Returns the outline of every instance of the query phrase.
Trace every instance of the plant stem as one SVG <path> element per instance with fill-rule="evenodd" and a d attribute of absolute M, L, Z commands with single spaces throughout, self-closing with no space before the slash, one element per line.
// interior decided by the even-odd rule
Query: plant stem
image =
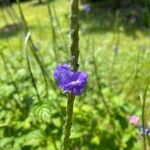
<path fill-rule="evenodd" d="M 35 81 L 34 77 L 31 67 L 29 57 L 27 45 L 28 45 L 28 42 L 30 35 L 29 31 L 28 34 L 27 34 L 25 39 L 24 50 L 26 53 L 27 66 L 31 79 L 32 84 L 36 92 L 37 97 L 39 102 L 41 101 L 40 95 L 38 91 L 38 89 L 36 83 L 36 79 Z"/>
<path fill-rule="evenodd" d="M 72 67 L 74 71 L 77 71 L 78 69 L 78 65 L 79 49 L 78 51 L 79 45 L 79 37 L 78 33 L 79 29 L 78 19 L 79 15 L 79 0 L 72 0 L 71 3 L 71 10 L 70 27 L 71 44 L 71 46 L 70 47 L 72 63 Z M 71 93 L 69 93 L 68 97 L 66 113 L 66 120 L 64 128 L 64 136 L 62 150 L 67 150 L 69 145 L 69 140 L 71 128 L 72 122 L 73 110 L 73 106 L 75 98 L 75 95 Z"/>
<path fill-rule="evenodd" d="M 66 120 L 64 128 L 64 133 L 63 146 L 62 150 L 67 150 L 69 145 L 69 140 L 71 128 L 72 122 L 73 111 L 73 107 L 75 96 L 73 94 L 69 94 L 68 97 L 67 105 L 66 114 Z"/>
<path fill-rule="evenodd" d="M 46 97 L 48 98 L 49 96 L 48 87 L 49 89 L 48 80 L 50 81 L 53 88 L 55 91 L 55 87 L 53 81 L 49 78 L 47 73 L 45 69 L 45 67 L 42 60 L 42 57 L 39 57 L 38 53 L 37 52 L 38 49 L 36 47 L 30 34 L 29 40 L 29 44 L 31 48 L 32 53 L 41 70 L 45 84 Z M 24 30 L 25 34 L 29 32 L 29 28 L 25 18 L 21 7 L 20 0 L 16 0 L 19 12 L 21 17 L 22 23 Z"/>
<path fill-rule="evenodd" d="M 79 14 L 79 10 L 78 6 L 79 8 L 78 4 L 79 6 L 78 2 L 79 4 L 78 0 L 72 0 L 71 5 L 71 13 L 70 24 L 71 28 L 70 26 L 71 43 L 70 52 L 71 50 L 72 66 L 74 71 L 77 71 L 78 69 L 78 65 L 79 49 L 78 51 L 79 43 L 79 34 L 78 36 L 79 26 L 78 22 Z"/>
<path fill-rule="evenodd" d="M 58 54 L 56 49 L 57 47 L 56 48 L 57 43 L 56 38 L 56 33 L 54 23 L 53 19 L 54 20 L 53 18 L 51 6 L 49 2 L 49 0 L 47 0 L 47 7 L 50 21 L 51 29 L 52 33 L 52 37 L 53 49 L 55 57 L 55 60 L 58 65 L 58 61 L 59 59 Z"/>
<path fill-rule="evenodd" d="M 142 121 L 143 131 L 145 131 L 145 109 L 146 99 L 147 93 L 149 86 L 150 79 L 148 78 L 146 85 L 146 87 L 144 93 L 142 105 Z M 146 138 L 144 135 L 143 140 L 143 149 L 146 150 Z M 148 140 L 149 140 L 149 139 L 148 138 Z"/>

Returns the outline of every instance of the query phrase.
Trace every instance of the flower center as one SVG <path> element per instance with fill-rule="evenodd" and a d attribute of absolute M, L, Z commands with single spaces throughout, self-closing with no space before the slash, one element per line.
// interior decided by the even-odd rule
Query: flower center
<path fill-rule="evenodd" d="M 79 80 L 75 80 L 77 81 L 73 81 L 70 83 L 74 86 L 78 85 L 80 82 Z"/>

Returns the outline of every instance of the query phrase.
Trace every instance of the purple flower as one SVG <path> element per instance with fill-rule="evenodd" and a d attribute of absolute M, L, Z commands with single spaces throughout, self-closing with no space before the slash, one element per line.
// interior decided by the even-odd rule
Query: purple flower
<path fill-rule="evenodd" d="M 83 10 L 86 12 L 90 12 L 91 11 L 91 7 L 90 4 L 84 4 L 83 6 Z"/>
<path fill-rule="evenodd" d="M 149 135 L 150 133 L 150 128 L 146 128 L 148 127 L 144 128 L 143 126 L 138 126 L 139 131 L 140 129 L 141 135 L 143 138 L 145 135 Z"/>
<path fill-rule="evenodd" d="M 61 66 L 61 64 L 57 66 L 54 73 L 54 77 L 58 84 L 59 89 L 60 88 L 64 88 L 63 87 L 64 84 L 65 86 L 66 82 L 67 84 L 70 79 L 73 73 L 71 70 L 71 67 L 67 64 L 62 64 Z"/>
<path fill-rule="evenodd" d="M 87 77 L 88 77 L 86 73 L 84 72 L 76 72 L 72 71 L 70 66 L 67 64 L 61 64 L 57 66 L 54 73 L 54 77 L 57 82 L 59 88 L 63 89 L 63 90 L 65 93 L 70 92 L 74 94 L 75 95 L 80 95 L 78 96 L 82 95 L 83 92 L 85 88 L 87 81 Z"/>

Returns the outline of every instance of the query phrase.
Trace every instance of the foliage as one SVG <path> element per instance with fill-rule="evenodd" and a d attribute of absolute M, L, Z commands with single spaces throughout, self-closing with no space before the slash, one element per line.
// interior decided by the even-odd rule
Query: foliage
<path fill-rule="evenodd" d="M 149 60 L 149 32 L 146 27 L 139 23 L 135 24 L 125 23 L 121 12 L 114 13 L 103 11 L 98 11 L 100 15 L 95 15 L 95 12 L 87 13 L 81 11 L 80 20 L 80 47 L 79 70 L 86 70 L 89 76 L 88 85 L 84 94 L 76 99 L 75 104 L 73 122 L 73 127 L 71 133 L 70 150 L 80 149 L 83 150 L 97 150 L 101 149 L 122 150 L 142 150 L 142 142 L 137 128 L 128 123 L 128 117 L 133 114 L 141 116 L 141 103 L 150 69 Z M 61 141 L 63 133 L 63 128 L 65 117 L 66 95 L 56 88 L 53 76 L 54 69 L 58 63 L 70 62 L 69 46 L 69 13 L 68 5 L 62 0 L 57 0 L 50 3 L 52 12 L 49 15 L 45 5 L 34 6 L 34 1 L 22 4 L 23 11 L 29 27 L 32 38 L 37 49 L 36 53 L 42 62 L 45 72 L 46 82 L 48 82 L 48 96 L 46 92 L 45 83 L 41 69 L 32 52 L 23 30 L 22 26 L 18 29 L 7 32 L 3 31 L 0 37 L 0 63 L 1 67 L 0 86 L 0 149 L 11 150 L 59 150 L 61 146 Z M 145 113 L 147 124 L 150 123 L 148 119 L 149 109 L 149 103 L 148 101 L 146 107 L 147 113 Z M 33 83 L 33 78 L 37 87 L 40 98 L 37 98 L 37 92 Z M 0 28 L 4 28 L 3 26 L 5 22 L 0 23 Z M 59 59 L 56 60 L 55 48 Z M 150 96 L 149 90 L 147 94 L 147 100 Z M 14 4 L 15 11 L 17 9 L 16 3 Z M 0 12 L 0 18 L 2 18 L 2 12 Z"/>
<path fill-rule="evenodd" d="M 16 2 L 16 0 L 0 0 L 0 4 L 7 5 L 9 5 L 13 3 L 14 2 Z M 29 1 L 27 0 L 19 0 L 22 1 Z"/>
<path fill-rule="evenodd" d="M 150 1 L 148 0 L 81 0 L 82 3 L 99 3 L 106 6 L 108 5 L 111 6 L 116 9 L 117 8 L 123 7 L 134 6 L 132 7 L 137 6 L 143 6 L 148 5 L 146 6 L 150 7 Z"/>

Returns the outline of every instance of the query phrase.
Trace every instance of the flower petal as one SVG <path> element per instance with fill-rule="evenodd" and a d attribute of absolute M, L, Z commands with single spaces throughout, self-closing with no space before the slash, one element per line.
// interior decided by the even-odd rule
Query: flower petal
<path fill-rule="evenodd" d="M 74 94 L 75 95 L 82 95 L 83 92 L 87 83 L 87 79 L 88 77 L 87 73 L 83 72 L 74 72 L 72 71 L 70 66 L 66 64 L 61 64 L 63 65 L 58 65 L 55 70 L 54 75 L 55 80 L 57 81 L 59 89 L 60 88 L 62 88 L 65 93 L 68 92 L 70 92 Z"/>

